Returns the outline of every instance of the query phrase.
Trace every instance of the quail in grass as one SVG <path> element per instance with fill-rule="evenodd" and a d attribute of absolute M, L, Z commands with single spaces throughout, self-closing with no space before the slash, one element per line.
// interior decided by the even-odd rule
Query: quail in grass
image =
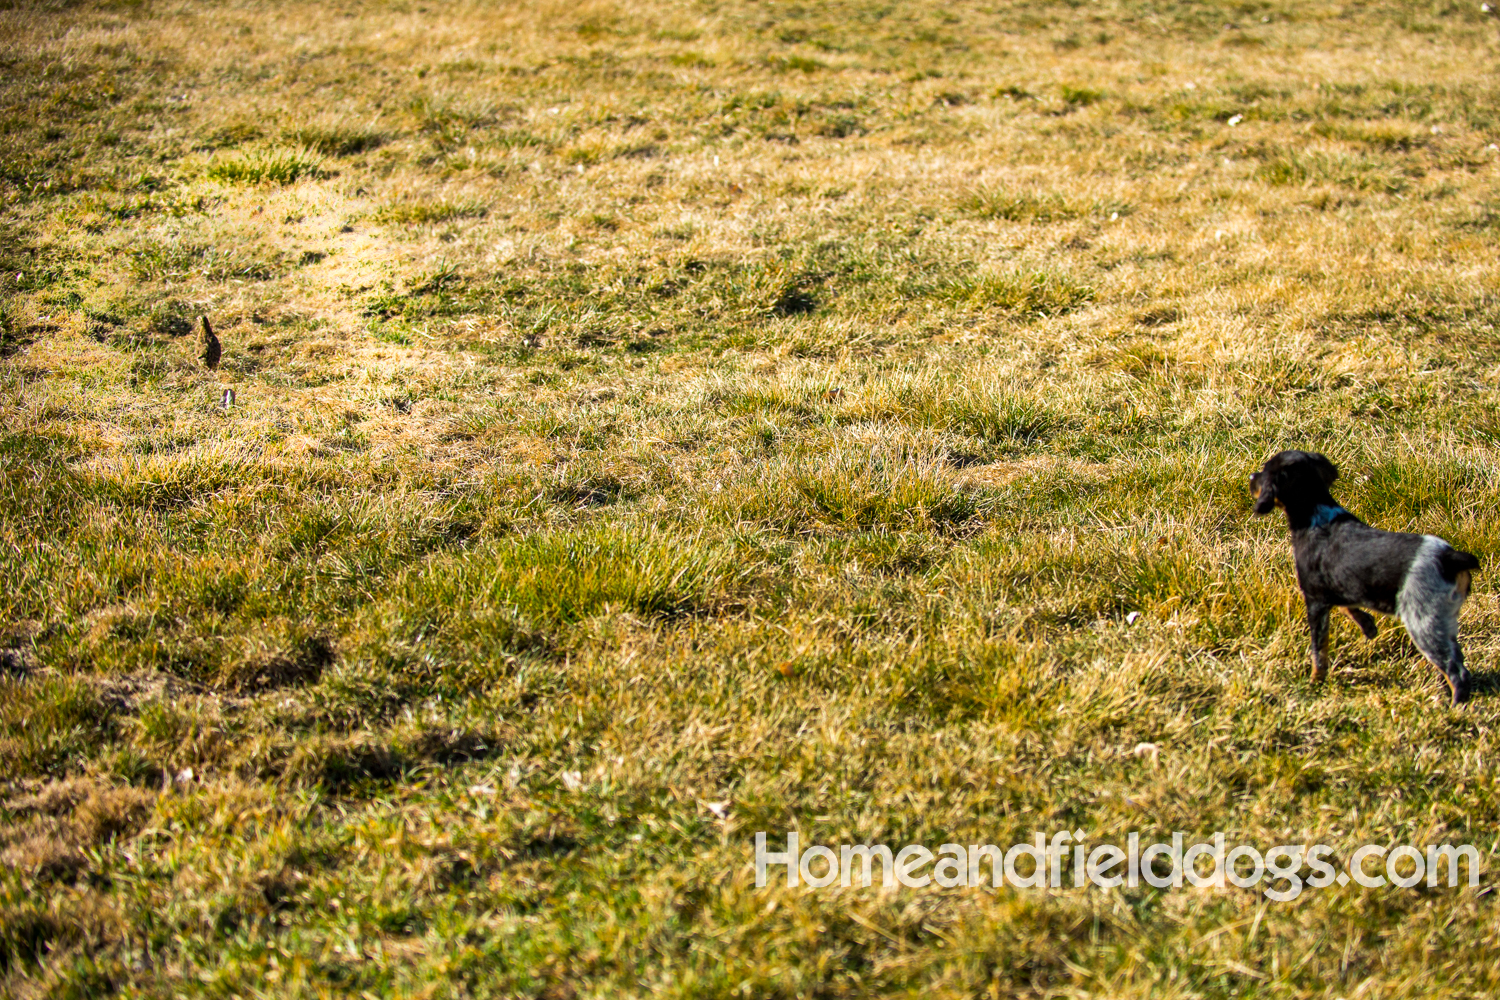
<path fill-rule="evenodd" d="M 221 344 L 214 333 L 206 316 L 200 316 L 203 331 L 205 348 L 202 359 L 209 370 L 216 370 L 222 354 Z"/>

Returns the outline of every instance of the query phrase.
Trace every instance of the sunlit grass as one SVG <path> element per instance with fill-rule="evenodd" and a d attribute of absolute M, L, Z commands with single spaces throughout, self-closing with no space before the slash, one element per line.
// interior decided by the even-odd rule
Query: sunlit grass
<path fill-rule="evenodd" d="M 1336 620 L 1329 683 L 1314 687 L 1285 525 L 1250 517 L 1246 476 L 1278 447 L 1316 447 L 1340 465 L 1337 498 L 1377 526 L 1439 534 L 1491 561 L 1500 544 L 1497 267 L 1495 20 L 1475 6 L 941 5 L 922 2 L 825 6 L 610 4 L 256 6 L 26 5 L 0 17 L 0 860 L 0 991 L 28 995 L 818 996 L 1491 996 L 1499 989 L 1490 873 L 1478 890 L 1326 890 L 1282 906 L 1253 891 L 755 890 L 750 862 L 755 831 L 825 843 L 1010 843 L 1064 827 L 1104 843 L 1179 830 L 1258 844 L 1495 843 L 1495 594 L 1482 571 L 1461 622 L 1476 697 L 1457 712 L 1394 620 L 1370 643 Z M 202 314 L 224 342 L 215 371 L 200 362 Z"/>

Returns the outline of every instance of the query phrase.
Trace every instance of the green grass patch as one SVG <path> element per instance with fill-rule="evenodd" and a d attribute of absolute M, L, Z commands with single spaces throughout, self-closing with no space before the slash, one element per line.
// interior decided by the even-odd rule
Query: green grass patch
<path fill-rule="evenodd" d="M 1077 282 L 1067 275 L 1042 271 L 1012 271 L 997 273 L 985 273 L 951 282 L 938 290 L 936 298 L 972 309 L 991 309 L 1028 316 L 1047 316 L 1064 314 L 1088 304 L 1096 296 L 1093 288 Z"/>
<path fill-rule="evenodd" d="M 307 125 L 286 130 L 282 135 L 288 144 L 299 149 L 314 152 L 324 156 L 345 157 L 371 151 L 385 144 L 390 139 L 386 134 L 372 127 L 349 125 Z M 316 176 L 317 163 L 310 161 L 310 166 L 287 180 L 277 180 L 281 183 L 289 183 L 303 175 Z M 290 168 L 284 168 L 283 173 L 290 173 Z"/>
<path fill-rule="evenodd" d="M 980 188 L 961 201 L 960 206 L 966 212 L 979 218 L 1023 222 L 1048 223 L 1074 219 L 1088 213 L 1085 208 L 1070 203 L 1061 195 L 1055 192 L 1016 191 L 1005 187 Z"/>
<path fill-rule="evenodd" d="M 488 213 L 488 207 L 482 203 L 469 201 L 463 202 L 438 201 L 413 203 L 405 202 L 384 206 L 372 216 L 376 221 L 397 225 L 429 225 L 449 222 L 457 219 L 482 218 Z"/>
<path fill-rule="evenodd" d="M 77 772 L 113 735 L 116 714 L 86 677 L 57 677 L 32 679 L 0 678 L 0 757 L 8 773 L 17 777 L 61 776 Z"/>
<path fill-rule="evenodd" d="M 1354 190 L 1396 194 L 1408 188 L 1409 180 L 1382 162 L 1366 158 L 1332 154 L 1287 152 L 1270 158 L 1256 170 L 1256 176 L 1266 183 L 1277 186 L 1299 186 L 1320 183 L 1331 183 Z"/>
<path fill-rule="evenodd" d="M 288 185 L 304 179 L 317 179 L 326 175 L 320 156 L 315 151 L 304 149 L 282 149 L 253 154 L 242 158 L 217 160 L 208 167 L 207 175 L 210 179 L 230 184 L 257 185 L 265 184 Z"/>
<path fill-rule="evenodd" d="M 985 506 L 982 498 L 952 482 L 939 461 L 879 452 L 870 455 L 854 445 L 843 444 L 825 452 L 771 460 L 754 478 L 736 484 L 712 507 L 718 518 L 764 524 L 791 533 L 810 530 L 867 531 L 897 531 L 924 529 L 952 533 L 975 527 Z"/>

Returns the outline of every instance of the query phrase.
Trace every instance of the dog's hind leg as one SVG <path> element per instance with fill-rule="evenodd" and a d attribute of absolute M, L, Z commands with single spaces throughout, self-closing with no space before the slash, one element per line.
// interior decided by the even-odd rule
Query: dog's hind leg
<path fill-rule="evenodd" d="M 1423 629 L 1421 635 L 1409 628 L 1414 642 L 1425 656 L 1442 674 L 1450 687 L 1453 706 L 1469 700 L 1471 677 L 1464 664 L 1464 658 L 1460 647 L 1450 632 L 1444 636 L 1439 629 Z"/>
<path fill-rule="evenodd" d="M 1470 676 L 1465 666 L 1462 652 L 1457 642 L 1458 615 L 1467 595 L 1469 582 L 1467 570 L 1456 574 L 1460 579 L 1449 581 L 1442 576 L 1441 562 L 1442 554 L 1425 560 L 1421 556 L 1429 548 L 1425 545 L 1410 570 L 1397 599 L 1397 612 L 1415 645 L 1443 675 L 1451 690 L 1453 705 L 1467 701 L 1470 691 Z M 1447 544 L 1433 538 L 1431 548 L 1447 550 Z"/>
<path fill-rule="evenodd" d="M 1372 640 L 1376 637 L 1378 632 L 1376 623 L 1372 616 L 1361 609 L 1353 607 L 1344 607 L 1344 611 L 1348 616 L 1360 629 L 1367 640 Z"/>
<path fill-rule="evenodd" d="M 1457 705 L 1465 702 L 1469 699 L 1471 684 L 1471 676 L 1465 666 L 1462 650 L 1455 638 L 1451 644 L 1448 666 L 1444 671 L 1452 690 L 1452 704 Z"/>
<path fill-rule="evenodd" d="M 1425 619 L 1415 619 L 1406 621 L 1408 631 L 1414 643 L 1428 661 L 1440 671 L 1449 685 L 1454 706 L 1469 699 L 1471 677 L 1465 666 L 1462 651 L 1456 639 L 1457 624 L 1455 616 L 1435 615 Z"/>
<path fill-rule="evenodd" d="M 1328 633 L 1330 606 L 1315 604 L 1309 601 L 1307 605 L 1307 615 L 1311 636 L 1311 650 L 1313 661 L 1312 681 L 1317 682 L 1325 681 L 1327 674 L 1327 661 L 1326 650 Z"/>

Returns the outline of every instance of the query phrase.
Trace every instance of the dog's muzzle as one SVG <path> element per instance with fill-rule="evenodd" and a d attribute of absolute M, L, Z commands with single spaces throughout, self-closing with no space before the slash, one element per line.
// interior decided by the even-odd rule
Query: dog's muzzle
<path fill-rule="evenodd" d="M 1276 499 L 1274 491 L 1269 484 L 1262 485 L 1264 473 L 1257 473 L 1250 478 L 1250 492 L 1255 501 L 1252 512 L 1259 517 L 1270 513 L 1276 508 Z"/>

